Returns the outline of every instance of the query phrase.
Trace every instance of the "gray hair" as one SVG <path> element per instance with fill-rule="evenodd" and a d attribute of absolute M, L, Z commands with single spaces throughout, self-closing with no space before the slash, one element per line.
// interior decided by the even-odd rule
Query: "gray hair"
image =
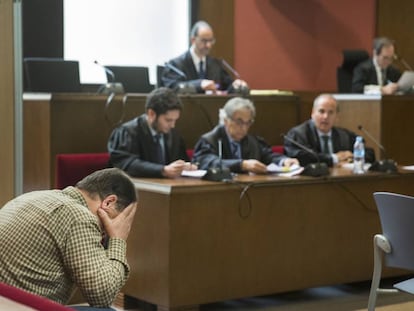
<path fill-rule="evenodd" d="M 241 110 L 246 109 L 250 111 L 253 119 L 255 118 L 256 114 L 255 106 L 251 100 L 239 97 L 235 97 L 227 101 L 223 108 L 219 110 L 219 124 L 224 124 L 224 119 L 227 119 L 232 118 L 235 112 Z"/>

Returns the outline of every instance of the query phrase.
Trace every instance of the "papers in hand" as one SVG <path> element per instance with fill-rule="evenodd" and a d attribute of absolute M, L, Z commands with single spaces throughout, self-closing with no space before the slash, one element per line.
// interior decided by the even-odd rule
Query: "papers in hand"
<path fill-rule="evenodd" d="M 183 170 L 181 174 L 181 176 L 186 177 L 202 178 L 206 173 L 208 171 L 204 170 Z"/>
<path fill-rule="evenodd" d="M 298 165 L 293 165 L 289 167 L 281 166 L 272 163 L 267 166 L 267 170 L 269 173 L 278 174 L 279 176 L 283 176 L 287 177 L 296 175 L 300 174 L 303 170 L 304 168 Z"/>
<path fill-rule="evenodd" d="M 397 83 L 398 85 L 398 89 L 401 91 L 407 91 L 411 89 L 414 85 L 414 71 L 404 71 Z"/>

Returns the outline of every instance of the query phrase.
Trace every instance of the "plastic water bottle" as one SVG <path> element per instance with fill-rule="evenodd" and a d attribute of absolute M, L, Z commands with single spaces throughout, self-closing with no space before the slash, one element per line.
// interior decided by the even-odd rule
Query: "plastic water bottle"
<path fill-rule="evenodd" d="M 354 163 L 353 172 L 355 174 L 361 174 L 365 173 L 364 169 L 365 155 L 365 148 L 364 144 L 363 139 L 361 136 L 357 136 L 356 139 L 353 150 L 353 165 Z"/>

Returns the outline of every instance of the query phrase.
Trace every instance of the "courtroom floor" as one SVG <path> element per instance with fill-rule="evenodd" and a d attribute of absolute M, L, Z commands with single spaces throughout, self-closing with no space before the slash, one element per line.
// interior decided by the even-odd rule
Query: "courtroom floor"
<path fill-rule="evenodd" d="M 257 310 L 264 311 L 299 311 L 303 310 L 310 311 L 359 311 L 366 310 L 367 306 L 370 287 L 370 281 L 350 284 L 333 286 L 320 287 L 274 295 L 255 297 L 235 300 L 231 300 L 202 305 L 200 307 L 200 311 L 253 311 Z M 379 306 L 378 310 L 390 311 L 399 310 L 414 310 L 414 296 L 406 293 L 398 293 L 396 294 L 382 294 L 378 296 L 377 306 Z M 156 306 L 147 304 L 149 305 L 131 306 L 128 309 L 116 308 L 116 310 L 145 311 L 156 311 Z M 396 278 L 386 279 L 382 281 L 381 286 L 385 288 L 391 288 L 394 283 L 408 278 Z"/>

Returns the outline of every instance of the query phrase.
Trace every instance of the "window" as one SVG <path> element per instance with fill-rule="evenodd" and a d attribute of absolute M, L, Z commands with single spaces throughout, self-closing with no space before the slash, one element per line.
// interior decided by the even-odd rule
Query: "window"
<path fill-rule="evenodd" d="M 170 59 L 184 52 L 189 47 L 189 0 L 154 0 L 148 1 L 136 0 L 67 0 L 64 3 L 64 57 L 68 60 L 78 60 L 80 64 L 80 75 L 81 83 L 106 83 L 106 76 L 103 68 L 93 62 L 97 62 L 102 65 L 149 66 L 151 83 L 156 84 L 156 65 L 162 65 Z"/>

